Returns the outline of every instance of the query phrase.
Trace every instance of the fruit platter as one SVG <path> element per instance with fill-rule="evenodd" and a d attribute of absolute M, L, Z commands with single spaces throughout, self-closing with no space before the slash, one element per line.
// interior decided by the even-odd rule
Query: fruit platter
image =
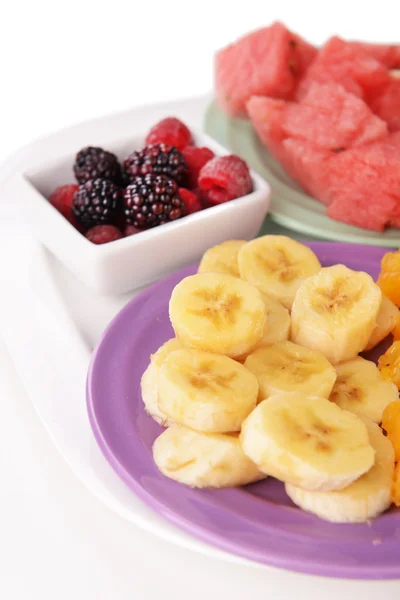
<path fill-rule="evenodd" d="M 400 139 L 399 135 L 400 123 L 400 46 L 349 41 L 336 36 L 329 39 L 318 49 L 278 22 L 245 35 L 217 53 L 215 59 L 215 98 L 206 115 L 206 131 L 237 153 L 270 182 L 273 192 L 270 217 L 288 228 L 321 238 L 393 247 L 400 246 L 399 218 L 400 202 Z"/>
<path fill-rule="evenodd" d="M 304 572 L 351 578 L 396 578 L 400 573 L 396 554 L 400 548 L 398 525 L 400 500 L 399 301 L 396 280 L 400 254 L 354 246 L 354 252 L 339 244 L 302 244 L 286 236 L 268 235 L 251 240 L 229 240 L 206 251 L 198 266 L 187 268 L 152 286 L 126 306 L 108 328 L 94 354 L 89 372 L 87 396 L 89 414 L 94 434 L 107 460 L 128 486 L 158 512 L 188 532 L 219 547 L 258 562 Z M 276 549 L 272 538 L 285 532 L 281 545 Z"/>
<path fill-rule="evenodd" d="M 161 110 L 130 140 L 124 118 L 104 119 L 103 129 L 87 126 L 62 155 L 63 169 L 47 165 L 22 174 L 75 244 L 67 247 L 69 262 L 58 256 L 70 270 L 90 252 L 87 281 L 99 263 L 103 283 L 117 272 L 127 285 L 99 287 L 114 296 L 103 298 L 87 289 L 79 297 L 86 306 L 87 321 L 104 318 L 90 344 L 95 347 L 88 372 L 86 396 L 90 424 L 84 422 L 114 473 L 146 506 L 185 533 L 217 549 L 249 561 L 308 574 L 347 579 L 400 579 L 400 249 L 400 222 L 400 46 L 347 41 L 335 36 L 318 49 L 278 22 L 244 36 L 215 55 L 215 98 L 205 113 L 205 129 L 226 148 L 200 138 L 180 110 Z M 259 210 L 250 228 L 242 228 L 255 207 L 238 216 L 226 211 L 260 193 Z M 217 240 L 190 254 L 192 246 L 210 232 Z M 152 260 L 161 270 L 147 279 L 143 274 Z M 64 290 L 80 288 L 69 273 Z M 72 462 L 80 468 L 73 440 Z M 148 244 L 141 248 L 128 245 L 137 240 Z M 160 280 L 138 294 L 139 286 Z M 174 240 L 178 228 L 189 233 Z M 228 234 L 231 223 L 240 234 Z M 258 172 L 266 182 L 260 190 Z M 326 238 L 336 242 L 304 241 Z"/>

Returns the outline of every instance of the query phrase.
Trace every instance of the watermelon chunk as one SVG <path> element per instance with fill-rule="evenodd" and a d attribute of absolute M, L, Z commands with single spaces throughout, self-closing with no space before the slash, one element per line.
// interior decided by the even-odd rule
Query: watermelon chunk
<path fill-rule="evenodd" d="M 325 83 L 333 81 L 340 84 L 348 91 L 362 98 L 366 98 L 388 84 L 390 80 L 390 76 L 386 67 L 359 47 L 355 47 L 352 43 L 347 42 L 338 37 L 332 37 L 324 45 L 302 79 L 297 89 L 296 98 L 301 99 L 306 95 L 313 82 Z"/>
<path fill-rule="evenodd" d="M 298 79 L 302 77 L 312 62 L 316 57 L 318 53 L 316 47 L 309 43 L 298 35 L 293 33 L 291 35 L 291 46 L 293 50 L 292 59 L 292 70 L 294 70 L 295 74 Z"/>
<path fill-rule="evenodd" d="M 371 230 L 381 231 L 387 226 L 400 227 L 400 131 L 372 144 L 347 150 L 337 154 L 315 148 L 310 143 L 299 140 L 287 139 L 283 143 L 287 164 L 290 164 L 291 174 L 308 192 L 327 206 L 328 215 L 332 218 L 347 224 Z"/>
<path fill-rule="evenodd" d="M 293 97 L 297 81 L 301 77 L 316 54 L 317 50 L 297 35 L 293 34 L 281 23 L 277 22 L 272 25 L 250 33 L 217 53 L 215 59 L 215 85 L 217 101 L 220 107 L 230 115 L 244 115 L 246 111 L 246 103 L 252 95 L 262 95 L 286 99 Z"/>
<path fill-rule="evenodd" d="M 272 155 L 279 161 L 283 161 L 284 157 L 282 151 L 282 142 L 285 136 L 282 125 L 284 118 L 286 105 L 285 101 L 277 99 L 260 96 L 252 96 L 246 105 L 248 114 L 259 137 Z"/>
<path fill-rule="evenodd" d="M 384 65 L 389 69 L 396 69 L 400 68 L 400 45 L 392 45 L 354 41 L 350 41 L 351 46 L 357 49 L 360 49 Z"/>
<path fill-rule="evenodd" d="M 329 188 L 329 165 L 336 155 L 330 151 L 318 148 L 306 140 L 287 139 L 282 142 L 282 154 L 284 154 L 284 161 L 282 161 L 287 171 L 296 182 L 306 191 L 312 196 L 328 206 L 330 199 L 326 192 Z"/>
<path fill-rule="evenodd" d="M 394 133 L 375 143 L 358 148 L 352 149 L 337 155 L 329 164 L 329 178 L 325 195 L 329 200 L 328 215 L 337 220 L 366 229 L 381 231 L 388 225 L 400 226 L 400 133 Z"/>
<path fill-rule="evenodd" d="M 400 79 L 392 79 L 390 83 L 385 87 L 383 91 L 370 100 L 369 104 L 372 110 L 382 119 L 386 122 L 390 131 L 394 132 L 400 130 Z"/>
<path fill-rule="evenodd" d="M 283 139 L 291 138 L 309 141 L 312 145 L 318 148 L 334 151 L 342 150 L 374 141 L 387 135 L 387 124 L 375 115 L 363 100 L 345 91 L 343 87 L 335 83 L 323 84 L 313 83 L 300 103 L 290 102 L 261 97 L 252 97 L 247 105 L 247 110 L 257 132 L 262 140 L 274 156 L 281 160 L 279 155 L 281 144 Z"/>

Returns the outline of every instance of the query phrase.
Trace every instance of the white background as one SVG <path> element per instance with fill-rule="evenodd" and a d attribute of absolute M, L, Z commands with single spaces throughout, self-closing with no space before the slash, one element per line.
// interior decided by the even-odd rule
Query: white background
<path fill-rule="evenodd" d="M 398 2 L 325 2 L 279 1 L 197 2 L 117 0 L 105 2 L 41 0 L 19 1 L 0 0 L 0 161 L 32 139 L 73 123 L 135 105 L 201 94 L 212 88 L 212 57 L 214 50 L 242 33 L 278 18 L 317 44 L 336 31 L 344 36 L 380 40 L 400 39 L 400 19 Z M 233 567 L 174 548 L 136 529 L 108 511 L 87 493 L 53 449 L 34 413 L 0 341 L 0 396 L 2 409 L 0 424 L 0 597 L 9 600 L 151 600 L 161 595 L 166 599 L 235 598 L 275 598 L 284 600 L 294 595 L 292 575 L 282 575 L 278 588 L 271 589 L 266 571 Z M 309 589 L 308 599 L 319 598 L 325 585 L 316 579 Z M 329 584 L 331 591 L 343 592 L 338 582 Z"/>
<path fill-rule="evenodd" d="M 215 50 L 241 34 L 278 18 L 314 42 L 320 43 L 335 31 L 345 37 L 383 40 L 399 40 L 400 10 L 398 0 L 334 0 L 330 1 L 314 0 L 184 0 L 0 0 L 0 58 L 1 72 L 0 95 L 0 160 L 32 139 L 73 123 L 139 104 L 202 94 L 212 88 L 212 57 Z"/>

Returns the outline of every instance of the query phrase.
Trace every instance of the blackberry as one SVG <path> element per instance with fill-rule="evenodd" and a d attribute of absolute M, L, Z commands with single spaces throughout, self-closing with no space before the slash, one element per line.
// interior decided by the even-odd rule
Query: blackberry
<path fill-rule="evenodd" d="M 84 227 L 88 229 L 97 225 L 114 224 L 121 211 L 123 194 L 122 190 L 111 181 L 103 178 L 97 178 L 80 185 L 73 198 L 72 211 L 77 219 Z"/>
<path fill-rule="evenodd" d="M 149 145 L 140 151 L 135 151 L 128 156 L 124 162 L 124 168 L 127 178 L 132 182 L 136 176 L 144 176 L 148 174 L 164 175 L 174 180 L 180 185 L 186 182 L 188 171 L 188 167 L 182 153 L 176 147 L 161 143 Z"/>
<path fill-rule="evenodd" d="M 128 225 L 132 225 L 138 229 L 145 229 L 157 226 L 177 219 L 185 215 L 186 211 L 185 205 L 178 193 L 178 187 L 175 181 L 163 175 L 148 174 L 144 176 L 137 176 L 133 182 L 125 189 L 124 196 L 124 209 L 126 221 Z"/>
<path fill-rule="evenodd" d="M 74 173 L 77 180 L 81 184 L 92 179 L 103 178 L 108 179 L 117 184 L 121 184 L 121 167 L 115 155 L 98 147 L 88 147 L 81 149 L 76 156 L 74 167 Z"/>

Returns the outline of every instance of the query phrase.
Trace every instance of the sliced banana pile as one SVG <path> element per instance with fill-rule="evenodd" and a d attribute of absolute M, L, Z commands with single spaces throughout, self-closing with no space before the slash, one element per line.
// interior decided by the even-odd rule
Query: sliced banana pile
<path fill-rule="evenodd" d="M 398 319 L 398 308 L 382 292 L 367 273 L 353 271 L 342 265 L 323 268 L 314 253 L 307 247 L 286 237 L 270 235 L 250 241 L 231 240 L 209 249 L 203 257 L 197 274 L 184 279 L 172 291 L 169 308 L 175 338 L 168 341 L 152 356 L 140 383 L 146 412 L 167 429 L 156 440 L 153 447 L 154 461 L 163 475 L 194 488 L 218 488 L 244 485 L 272 476 L 284 482 L 289 497 L 301 508 L 333 522 L 362 522 L 377 516 L 390 506 L 390 491 L 394 467 L 393 448 L 379 426 L 386 406 L 399 398 L 396 386 L 382 378 L 375 364 L 357 355 L 376 346 L 391 332 Z"/>

